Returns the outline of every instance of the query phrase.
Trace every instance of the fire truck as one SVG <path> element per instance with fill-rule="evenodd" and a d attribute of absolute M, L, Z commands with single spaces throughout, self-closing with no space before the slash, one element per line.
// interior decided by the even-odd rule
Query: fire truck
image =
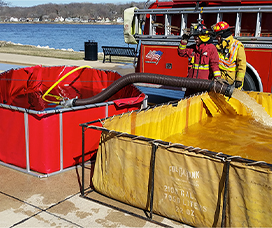
<path fill-rule="evenodd" d="M 125 37 L 125 42 L 133 44 L 137 44 L 138 54 L 137 64 L 135 68 L 135 72 L 139 72 L 161 74 L 179 77 L 187 77 L 188 67 L 188 59 L 177 55 L 177 49 L 183 34 L 189 30 L 191 23 L 195 23 L 199 20 L 203 20 L 207 28 L 211 30 L 211 26 L 220 21 L 226 21 L 229 25 L 233 26 L 233 36 L 243 43 L 246 52 L 247 68 L 244 81 L 244 90 L 248 90 L 266 92 L 272 92 L 272 60 L 272 1 L 227 0 L 195 1 L 182 0 L 162 1 L 157 0 L 144 9 L 130 8 L 129 16 L 125 15 L 124 26 L 124 32 L 129 31 L 129 35 Z M 195 42 L 191 38 L 188 44 Z"/>

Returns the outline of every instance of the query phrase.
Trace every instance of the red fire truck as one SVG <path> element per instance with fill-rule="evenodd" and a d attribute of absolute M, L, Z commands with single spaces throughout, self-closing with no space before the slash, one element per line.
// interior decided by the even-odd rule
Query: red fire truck
<path fill-rule="evenodd" d="M 272 1 L 229 0 L 191 1 L 182 0 L 162 1 L 157 0 L 146 9 L 140 9 L 134 8 L 131 24 L 127 29 L 132 30 L 131 38 L 125 42 L 130 43 L 139 44 L 139 55 L 135 72 L 154 73 L 180 77 L 186 77 L 188 68 L 188 59 L 178 56 L 177 50 L 181 37 L 188 27 L 190 28 L 191 23 L 196 23 L 198 19 L 203 19 L 206 26 L 210 29 L 213 24 L 223 20 L 234 27 L 233 32 L 234 37 L 242 42 L 245 46 L 247 62 L 247 69 L 244 84 L 244 90 L 252 90 L 257 91 L 272 92 L 272 61 Z M 124 24 L 124 32 L 128 23 L 125 19 Z M 189 42 L 194 42 L 192 38 Z"/>

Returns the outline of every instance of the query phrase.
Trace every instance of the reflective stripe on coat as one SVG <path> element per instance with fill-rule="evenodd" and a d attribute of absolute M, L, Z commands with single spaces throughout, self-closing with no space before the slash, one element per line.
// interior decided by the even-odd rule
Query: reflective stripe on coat
<path fill-rule="evenodd" d="M 222 80 L 223 79 L 227 80 L 232 85 L 235 80 L 244 82 L 243 81 L 246 70 L 246 59 L 244 47 L 242 43 L 238 40 L 234 39 L 232 35 L 225 40 L 223 44 L 219 45 L 216 46 L 218 50 L 219 58 L 219 67 L 221 71 Z M 224 48 L 229 51 L 227 53 L 223 52 Z"/>
<path fill-rule="evenodd" d="M 182 40 L 178 48 L 178 52 L 179 56 L 189 58 L 189 65 L 190 67 L 188 71 L 188 77 L 193 78 L 207 79 L 211 79 L 214 77 L 220 77 L 221 73 L 220 74 L 219 63 L 219 59 L 216 47 L 211 43 L 203 43 L 198 46 L 196 44 L 188 46 L 187 47 L 187 42 L 186 42 Z"/>

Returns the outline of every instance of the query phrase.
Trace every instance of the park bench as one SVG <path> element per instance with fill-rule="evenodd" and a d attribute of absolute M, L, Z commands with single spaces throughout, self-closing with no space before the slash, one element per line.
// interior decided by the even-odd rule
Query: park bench
<path fill-rule="evenodd" d="M 124 47 L 108 46 L 102 46 L 103 51 L 104 55 L 103 62 L 104 63 L 106 59 L 106 56 L 109 56 L 109 60 L 111 63 L 111 56 L 119 56 L 132 57 L 136 57 L 137 55 L 137 50 L 136 52 L 135 48 L 128 47 Z"/>

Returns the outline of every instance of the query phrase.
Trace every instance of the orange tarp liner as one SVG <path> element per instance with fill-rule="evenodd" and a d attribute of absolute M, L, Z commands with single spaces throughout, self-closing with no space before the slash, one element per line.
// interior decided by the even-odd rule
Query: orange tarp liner
<path fill-rule="evenodd" d="M 93 185 L 96 190 L 110 197 L 145 210 L 150 210 L 152 179 L 152 172 L 154 175 L 154 191 L 153 212 L 192 226 L 201 227 L 223 226 L 234 227 L 267 227 L 272 225 L 272 209 L 271 205 L 272 195 L 271 165 L 267 162 L 256 162 L 250 159 L 246 159 L 217 152 L 186 145 L 170 140 L 172 136 L 188 131 L 197 124 L 207 123 L 213 119 L 227 115 L 235 118 L 234 116 L 246 117 L 251 115 L 246 106 L 234 98 L 229 100 L 221 95 L 204 93 L 181 101 L 176 105 L 165 105 L 139 112 L 134 112 L 108 119 L 104 123 L 93 178 Z M 261 104 L 271 117 L 272 111 L 271 106 L 272 102 L 270 94 L 252 92 L 248 95 Z M 155 164 L 154 174 L 152 170 L 152 164 Z M 198 141 L 197 135 L 194 142 Z M 216 134 L 213 140 L 216 141 Z"/>

